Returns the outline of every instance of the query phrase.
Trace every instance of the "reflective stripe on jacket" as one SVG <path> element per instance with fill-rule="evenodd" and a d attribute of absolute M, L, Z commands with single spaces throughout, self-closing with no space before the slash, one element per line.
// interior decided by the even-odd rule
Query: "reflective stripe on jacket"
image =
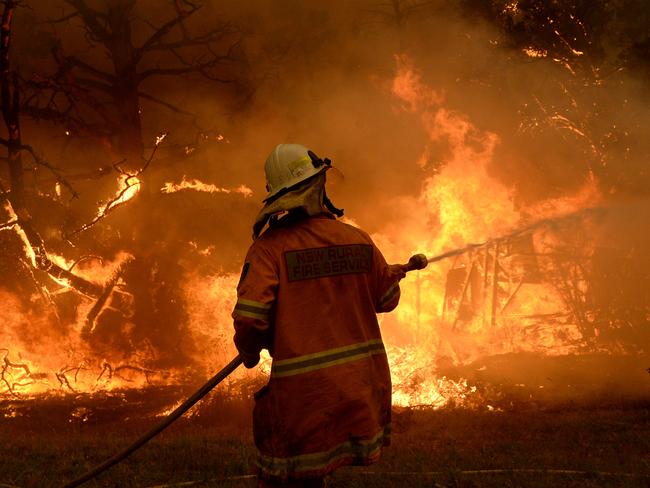
<path fill-rule="evenodd" d="M 399 300 L 399 287 L 396 277 L 392 276 L 382 255 L 365 232 L 323 215 L 296 221 L 267 230 L 249 249 L 238 289 L 238 300 L 234 310 L 235 342 L 241 354 L 253 356 L 266 347 L 274 357 L 269 384 L 257 394 L 254 416 L 254 436 L 259 453 L 258 464 L 263 476 L 297 478 L 325 474 L 344 464 L 368 464 L 377 460 L 382 446 L 389 444 L 391 393 L 390 374 L 376 316 L 376 312 L 386 312 L 395 308 Z"/>

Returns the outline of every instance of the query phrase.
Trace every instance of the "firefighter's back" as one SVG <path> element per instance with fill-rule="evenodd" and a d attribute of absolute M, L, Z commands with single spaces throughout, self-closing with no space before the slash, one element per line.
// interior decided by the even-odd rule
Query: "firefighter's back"
<path fill-rule="evenodd" d="M 273 362 L 269 385 L 258 398 L 255 415 L 256 444 L 261 448 L 261 468 L 276 476 L 327 473 L 342 464 L 366 464 L 376 459 L 382 446 L 388 444 L 390 424 L 390 375 L 376 315 L 398 292 L 391 291 L 385 261 L 366 232 L 323 215 L 280 225 L 267 231 L 256 243 L 276 264 L 278 279 L 274 310 L 272 350 Z M 274 422 L 265 422 L 263 418 L 273 418 Z"/>

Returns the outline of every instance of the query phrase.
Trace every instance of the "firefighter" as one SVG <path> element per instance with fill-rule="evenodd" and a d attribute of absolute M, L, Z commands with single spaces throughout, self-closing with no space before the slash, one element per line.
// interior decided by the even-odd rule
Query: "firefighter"
<path fill-rule="evenodd" d="M 399 280 L 405 276 L 399 265 L 389 265 L 366 232 L 336 220 L 344 213 L 332 204 L 325 192 L 326 171 L 331 167 L 331 161 L 321 159 L 303 145 L 280 144 L 269 154 L 265 167 L 268 194 L 253 227 L 253 243 L 247 253 L 237 290 L 238 298 L 233 314 L 235 332 L 234 341 L 247 369 L 257 366 L 262 349 L 267 349 L 273 359 L 269 383 L 255 394 L 253 429 L 258 455 L 257 459 L 259 487 L 286 486 L 323 487 L 325 477 L 337 468 L 346 465 L 368 465 L 379 459 L 382 448 L 390 443 L 391 385 L 388 363 L 375 313 L 389 312 L 397 306 L 400 295 Z"/>

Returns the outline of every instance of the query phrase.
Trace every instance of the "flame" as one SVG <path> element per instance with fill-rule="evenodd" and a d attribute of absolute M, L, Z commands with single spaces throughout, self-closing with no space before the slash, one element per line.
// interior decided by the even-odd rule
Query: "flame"
<path fill-rule="evenodd" d="M 530 46 L 528 47 L 522 49 L 522 50 L 528 57 L 535 58 L 544 58 L 548 56 L 548 54 L 547 50 L 541 48 L 537 48 Z"/>
<path fill-rule="evenodd" d="M 210 193 L 240 194 L 247 198 L 253 195 L 252 189 L 242 184 L 234 188 L 229 188 L 219 187 L 213 184 L 205 183 L 197 179 L 188 180 L 184 175 L 180 183 L 166 182 L 160 190 L 163 193 L 168 194 L 177 192 L 183 190 L 194 190 L 194 191 Z"/>
<path fill-rule="evenodd" d="M 157 136 L 156 135 L 155 144 L 156 147 L 160 145 L 164 140 L 167 137 L 168 133 L 162 133 Z"/>
<path fill-rule="evenodd" d="M 581 332 L 566 319 L 563 300 L 552 283 L 533 279 L 524 253 L 506 252 L 512 241 L 495 239 L 500 236 L 520 236 L 515 230 L 541 220 L 566 216 L 597 205 L 601 199 L 595 177 L 591 175 L 575 193 L 526 205 L 515 205 L 515 191 L 497 179 L 492 171 L 496 150 L 501 142 L 497 134 L 477 128 L 466 115 L 446 107 L 444 93 L 426 83 L 424 77 L 407 56 L 396 56 L 396 73 L 389 86 L 398 109 L 421 124 L 429 137 L 418 158 L 402 163 L 419 165 L 426 176 L 417 196 L 395 198 L 394 206 L 401 212 L 395 224 L 387 225 L 372 237 L 389 262 L 404 262 L 411 253 L 423 253 L 432 256 L 473 243 L 488 242 L 452 259 L 434 263 L 402 280 L 402 300 L 396 311 L 380 318 L 392 374 L 394 403 L 406 406 L 472 405 L 478 389 L 463 378 L 448 378 L 438 365 L 447 362 L 464 365 L 485 355 L 516 351 L 532 351 L 558 355 L 573 352 Z M 86 319 L 99 301 L 74 295 L 69 283 L 62 280 L 47 285 L 44 299 L 22 297 L 0 288 L 4 324 L 0 332 L 0 394 L 36 394 L 52 390 L 94 391 L 176 382 L 211 375 L 235 354 L 230 313 L 235 305 L 238 273 L 205 274 L 194 266 L 183 275 L 182 286 L 187 341 L 192 347 L 193 371 L 152 371 L 146 368 L 152 351 L 143 350 L 126 356 L 118 348 L 100 347 L 83 338 L 90 328 Z M 97 312 L 113 313 L 130 303 L 119 270 L 132 257 L 124 253 L 108 261 L 92 260 L 76 263 L 54 254 L 51 261 L 95 283 L 103 284 L 108 297 Z M 252 196 L 252 190 L 244 184 L 230 189 L 183 176 L 180 182 L 166 182 L 160 191 L 167 194 L 185 190 Z M 140 190 L 140 180 L 134 175 L 120 174 L 116 195 L 99 208 L 98 217 L 133 198 Z M 530 251 L 549 256 L 560 239 L 554 229 L 541 226 L 525 234 Z M 69 293 L 79 302 L 66 326 L 55 328 L 54 307 L 32 305 Z M 256 372 L 239 368 L 229 380 L 233 384 L 251 385 L 269 375 L 271 358 L 265 354 Z M 5 202 L 6 229 L 13 229 L 33 266 L 36 258 L 11 206 Z M 439 169 L 427 167 L 428 156 L 443 144 L 449 155 Z M 553 276 L 553 258 L 538 258 L 535 263 L 541 273 Z M 213 247 L 202 249 L 190 241 L 199 256 L 210 257 Z M 121 328 L 127 333 L 134 326 L 126 312 Z M 550 322 L 531 324 L 533 316 L 555 317 Z M 556 119 L 555 125 L 578 131 L 569 121 Z M 83 410 L 74 418 L 84 422 Z M 156 146 L 163 141 L 163 134 L 156 139 Z M 517 2 L 510 2 L 511 9 L 517 10 Z M 509 270 L 507 279 L 499 275 Z M 213 139 L 226 140 L 219 134 Z M 172 410 L 175 404 L 159 414 Z"/>
<path fill-rule="evenodd" d="M 404 104 L 403 108 L 414 113 L 421 105 L 429 105 L 442 103 L 444 97 L 422 81 L 422 76 L 414 67 L 410 59 L 404 55 L 396 55 L 395 59 L 398 66 L 398 72 L 392 82 L 391 89 L 394 96 Z"/>
<path fill-rule="evenodd" d="M 106 203 L 100 206 L 98 210 L 97 217 L 101 218 L 114 208 L 127 202 L 136 196 L 140 190 L 141 183 L 137 176 L 127 174 L 123 174 L 118 177 L 118 189 L 114 196 Z"/>
<path fill-rule="evenodd" d="M 22 227 L 20 226 L 18 216 L 14 210 L 8 199 L 4 201 L 3 208 L 8 218 L 8 224 L 4 225 L 2 230 L 14 230 L 19 238 L 25 255 L 33 267 L 36 267 L 36 254 L 29 240 Z"/>
<path fill-rule="evenodd" d="M 518 208 L 514 204 L 514 192 L 489 173 L 495 150 L 501 142 L 496 134 L 477 129 L 465 115 L 442 106 L 445 98 L 424 83 L 422 76 L 406 56 L 397 56 L 397 71 L 391 92 L 401 104 L 404 111 L 419 118 L 432 143 L 448 145 L 451 154 L 440 171 L 427 177 L 417 198 L 401 198 L 394 204 L 404 210 L 398 224 L 372 236 L 390 262 L 404 262 L 407 255 L 419 252 L 432 256 L 476 242 L 484 242 L 541 219 L 550 219 L 596 205 L 601 198 L 593 175 L 576 194 Z M 507 304 L 497 304 L 508 308 L 507 316 L 494 307 L 486 298 L 472 297 L 481 313 L 460 321 L 449 316 L 449 275 L 453 272 L 464 277 L 466 288 L 473 267 L 490 279 L 490 263 L 499 258 L 498 249 L 487 246 L 448 261 L 434 264 L 402 281 L 402 300 L 392 319 L 384 319 L 382 326 L 386 343 L 399 346 L 388 349 L 394 385 L 394 402 L 400 405 L 426 405 L 465 404 L 476 391 L 463 380 L 452 381 L 437 374 L 437 359 L 450 358 L 457 363 L 469 362 L 487 353 L 496 354 L 511 351 L 541 351 L 560 354 L 573 350 L 570 344 L 579 336 L 575 326 L 551 327 L 537 331 L 534 336 L 520 325 L 522 318 L 537 314 L 560 312 L 563 308 L 562 300 L 550 284 L 520 283 Z M 548 245 L 551 234 L 547 233 L 545 238 L 538 235 L 535 244 L 541 248 Z M 426 160 L 430 147 L 425 146 L 420 161 Z M 503 257 L 504 264 L 513 258 Z M 492 292 L 483 287 L 483 294 Z M 497 312 L 497 324 L 492 317 Z"/>
<path fill-rule="evenodd" d="M 131 363 L 124 363 L 119 351 L 108 361 L 94 350 L 91 344 L 81 338 L 86 316 L 94 304 L 86 297 L 76 309 L 76 317 L 73 326 L 63 329 L 54 325 L 58 322 L 53 309 L 46 302 L 35 308 L 27 304 L 10 291 L 0 288 L 0 302 L 2 306 L 3 326 L 0 330 L 0 394 L 23 395 L 35 395 L 55 390 L 72 392 L 106 390 L 112 390 L 126 386 L 141 387 L 149 382 L 147 376 L 138 372 L 138 357 L 130 358 Z M 109 278 L 122 263 L 131 257 L 121 252 L 113 261 L 88 260 L 77 264 L 75 271 L 78 276 L 97 281 Z M 66 280 L 53 280 L 60 288 L 49 285 L 42 290 L 48 300 L 58 295 L 72 292 Z M 64 267 L 70 267 L 73 263 L 61 256 L 50 255 L 51 260 Z"/>
<path fill-rule="evenodd" d="M 519 1 L 515 0 L 513 1 L 508 2 L 503 6 L 503 10 L 502 10 L 504 14 L 517 14 L 519 11 Z"/>
<path fill-rule="evenodd" d="M 514 203 L 514 191 L 490 175 L 490 165 L 499 142 L 498 135 L 478 130 L 465 115 L 443 107 L 444 97 L 424 83 L 422 76 L 405 56 L 396 56 L 398 71 L 390 89 L 404 111 L 419 118 L 432 143 L 447 143 L 451 149 L 451 156 L 440 171 L 427 177 L 418 196 L 396 202 L 404 211 L 398 226 L 388 228 L 372 236 L 391 262 L 403 262 L 407 253 L 422 252 L 433 255 L 474 242 L 482 242 L 539 219 L 554 217 L 596 204 L 600 198 L 595 180 L 591 179 L 574 195 L 544 201 L 528 207 L 517 208 Z M 472 405 L 478 389 L 463 379 L 452 379 L 438 373 L 437 360 L 449 356 L 456 362 L 467 362 L 485 352 L 503 352 L 503 334 L 495 336 L 480 318 L 465 325 L 467 331 L 461 342 L 443 316 L 446 278 L 452 263 L 440 263 L 402 281 L 402 302 L 395 313 L 381 318 L 392 374 L 394 404 L 406 406 L 427 405 L 435 408 L 447 405 Z M 186 276 L 184 287 L 191 333 L 198 347 L 197 354 L 208 370 L 213 371 L 236 352 L 232 345 L 232 326 L 229 314 L 234 305 L 237 274 L 204 276 L 194 273 Z M 523 288 L 509 307 L 513 309 L 513 317 L 561 307 L 560 299 L 549 286 Z M 571 350 L 549 333 L 529 338 L 524 333 L 514 347 L 522 350 L 541 349 L 559 354 Z M 167 183 L 160 191 L 169 192 L 187 189 L 220 193 L 227 189 L 184 178 L 179 184 Z M 257 373 L 236 371 L 234 381 L 249 376 L 262 378 L 269 373 L 271 358 L 265 355 Z M 499 322 L 498 327 L 516 337 L 516 324 Z M 566 338 L 575 337 L 575 329 L 564 331 Z M 345 223 L 357 225 L 352 219 L 344 218 Z M 461 257 L 456 260 L 457 264 L 469 258 Z M 423 155 L 431 150 L 428 146 L 423 148 Z"/>
<path fill-rule="evenodd" d="M 203 132 L 199 134 L 200 139 L 206 141 L 211 140 L 215 141 L 220 142 L 230 143 L 230 141 L 221 134 L 219 133 L 209 133 Z"/>
<path fill-rule="evenodd" d="M 427 351 L 426 348 L 415 348 L 411 345 L 407 347 L 399 347 L 388 345 L 387 351 L 391 368 L 391 373 L 393 385 L 393 404 L 403 406 L 425 406 L 439 408 L 451 403 L 457 406 L 463 406 L 468 403 L 477 391 L 476 387 L 468 385 L 467 380 L 462 379 L 457 381 L 449 379 L 444 376 L 438 377 L 435 373 L 435 368 L 431 363 L 431 351 Z"/>
<path fill-rule="evenodd" d="M 166 417 L 170 414 L 184 402 L 184 398 L 173 403 L 167 407 L 158 412 L 155 416 L 158 417 Z M 193 414 L 196 410 L 189 410 L 191 411 L 186 414 L 186 417 L 192 416 Z"/>

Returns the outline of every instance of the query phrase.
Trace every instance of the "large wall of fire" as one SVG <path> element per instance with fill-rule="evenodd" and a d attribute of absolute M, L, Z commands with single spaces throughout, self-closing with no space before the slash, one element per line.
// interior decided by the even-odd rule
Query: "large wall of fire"
<path fill-rule="evenodd" d="M 10 53 L 13 88 L 19 92 L 24 190 L 15 188 L 9 162 L 2 164 L 2 209 L 0 223 L 0 394 L 18 395 L 54 390 L 81 391 L 192 381 L 208 375 L 232 356 L 230 316 L 239 269 L 264 192 L 263 160 L 278 142 L 301 142 L 334 162 L 328 176 L 331 198 L 346 211 L 346 221 L 369 231 L 390 262 L 404 262 L 416 251 L 432 256 L 473 243 L 482 244 L 404 280 L 401 308 L 382 319 L 399 403 L 441 404 L 468 385 L 442 380 L 435 367 L 443 360 L 462 365 L 497 354 L 648 354 L 650 262 L 647 257 L 648 120 L 647 37 L 635 14 L 644 2 L 564 2 L 462 2 L 376 1 L 297 2 L 208 2 L 198 11 L 180 1 L 164 10 L 144 0 L 109 6 L 81 2 L 86 11 L 59 1 L 16 9 Z M 122 58 L 100 35 L 128 25 Z M 135 112 L 126 117 L 127 105 L 129 61 L 137 67 Z M 20 206 L 12 197 L 21 191 Z"/>

